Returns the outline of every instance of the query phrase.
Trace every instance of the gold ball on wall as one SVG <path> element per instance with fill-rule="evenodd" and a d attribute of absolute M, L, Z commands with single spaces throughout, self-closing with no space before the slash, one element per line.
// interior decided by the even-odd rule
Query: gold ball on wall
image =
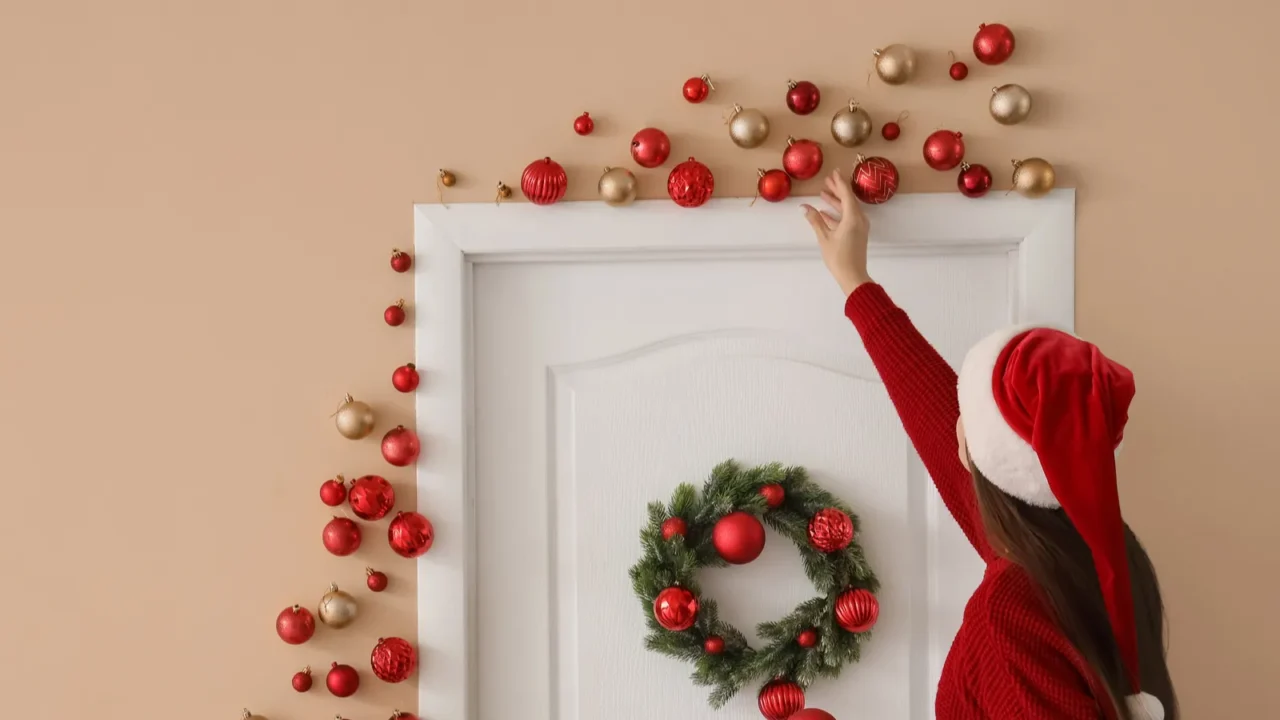
<path fill-rule="evenodd" d="M 456 175 L 450 171 L 440 168 L 438 176 L 439 183 L 444 187 L 453 187 L 457 181 Z"/>
<path fill-rule="evenodd" d="M 1047 161 L 1041 158 L 1028 158 L 1024 160 L 1016 160 L 1012 161 L 1014 169 L 1012 179 L 1013 189 L 1028 198 L 1038 198 L 1048 194 L 1056 185 L 1056 174 L 1053 166 Z"/>
<path fill-rule="evenodd" d="M 916 67 L 916 55 L 912 49 L 902 44 L 893 44 L 875 51 L 875 68 L 878 75 L 885 83 L 892 85 L 900 85 L 906 83 L 913 77 Z"/>
<path fill-rule="evenodd" d="M 872 121 L 868 113 L 854 100 L 850 100 L 847 106 L 836 112 L 831 121 L 831 133 L 836 142 L 843 147 L 850 148 L 860 145 L 868 139 L 872 132 Z"/>
<path fill-rule="evenodd" d="M 264 716 L 258 715 L 252 712 L 246 708 L 242 712 L 242 716 L 241 720 L 267 720 Z"/>
<path fill-rule="evenodd" d="M 368 436 L 375 428 L 375 418 L 372 408 L 366 403 L 356 400 L 348 393 L 335 414 L 335 424 L 339 433 L 349 439 L 358 440 Z"/>
<path fill-rule="evenodd" d="M 993 89 L 989 104 L 989 110 L 992 117 L 998 122 L 1004 125 L 1013 125 L 1021 122 L 1028 117 L 1032 109 L 1032 95 L 1023 87 L 1016 84 L 1006 84 Z"/>
<path fill-rule="evenodd" d="M 611 206 L 624 206 L 633 202 L 637 195 L 638 184 L 636 176 L 626 168 L 606 168 L 598 183 L 598 193 L 605 203 Z"/>
<path fill-rule="evenodd" d="M 768 137 L 770 130 L 770 124 L 768 119 L 760 110 L 752 108 L 743 109 L 740 105 L 734 104 L 729 122 L 729 134 L 734 143 L 742 148 L 749 149 L 758 147 L 763 144 Z"/>
<path fill-rule="evenodd" d="M 321 621 L 327 625 L 336 629 L 344 628 L 349 625 L 355 620 L 358 613 L 358 606 L 354 597 L 344 591 L 340 590 L 336 584 L 331 584 L 330 588 L 322 597 L 318 606 L 317 614 Z"/>

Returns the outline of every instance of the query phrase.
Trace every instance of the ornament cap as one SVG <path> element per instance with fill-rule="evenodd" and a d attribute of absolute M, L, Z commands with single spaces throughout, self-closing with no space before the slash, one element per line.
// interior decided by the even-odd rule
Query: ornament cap
<path fill-rule="evenodd" d="M 405 306 L 405 301 L 402 299 L 398 299 L 394 305 L 398 308 L 404 308 Z M 350 398 L 349 394 L 347 398 Z"/>
<path fill-rule="evenodd" d="M 311 669 L 309 665 L 308 666 L 304 666 L 304 668 L 300 671 L 303 673 L 307 675 L 311 675 Z"/>
<path fill-rule="evenodd" d="M 1020 167 L 1023 163 L 1023 160 L 1013 159 L 1011 162 L 1012 166 L 1016 169 Z"/>
<path fill-rule="evenodd" d="M 302 609 L 300 605 L 296 604 L 292 605 L 292 609 L 295 613 L 300 611 Z"/>
<path fill-rule="evenodd" d="M 788 79 L 787 81 L 787 85 L 789 89 L 794 89 L 797 87 L 797 83 L 795 81 Z"/>
<path fill-rule="evenodd" d="M 330 586 L 329 587 L 329 592 L 336 592 L 339 590 L 338 586 L 336 582 L 331 582 Z"/>
<path fill-rule="evenodd" d="M 339 667 L 339 663 L 335 661 L 331 663 L 331 669 L 335 669 Z"/>
<path fill-rule="evenodd" d="M 252 717 L 252 714 L 249 709 L 245 708 L 242 711 L 242 718 L 245 720 Z"/>
<path fill-rule="evenodd" d="M 873 51 L 873 56 L 878 57 L 882 54 L 882 50 L 881 49 L 877 49 Z"/>
<path fill-rule="evenodd" d="M 853 113 L 859 109 L 859 104 L 856 100 L 851 98 L 848 102 L 848 110 Z"/>
<path fill-rule="evenodd" d="M 788 146 L 794 145 L 796 141 L 794 137 L 792 136 L 788 136 L 786 142 Z"/>
<path fill-rule="evenodd" d="M 855 158 L 855 164 L 861 164 L 866 160 L 865 156 L 860 153 L 858 153 Z"/>
<path fill-rule="evenodd" d="M 966 161 L 962 161 L 960 167 L 961 172 L 968 171 L 972 166 Z"/>
<path fill-rule="evenodd" d="M 757 171 L 758 177 L 759 177 L 763 178 L 765 175 L 767 171 L 763 169 L 758 169 Z"/>
<path fill-rule="evenodd" d="M 346 393 L 344 396 L 344 403 L 350 403 L 354 402 L 354 398 L 353 397 L 350 393 Z"/>

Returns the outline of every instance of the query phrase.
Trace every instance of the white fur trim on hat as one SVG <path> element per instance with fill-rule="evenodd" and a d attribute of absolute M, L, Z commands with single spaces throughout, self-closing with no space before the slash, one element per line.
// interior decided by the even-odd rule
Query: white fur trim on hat
<path fill-rule="evenodd" d="M 1163 705 L 1159 699 L 1150 694 L 1144 692 L 1138 694 L 1126 696 L 1126 701 L 1131 717 L 1135 720 L 1164 720 L 1165 716 Z"/>

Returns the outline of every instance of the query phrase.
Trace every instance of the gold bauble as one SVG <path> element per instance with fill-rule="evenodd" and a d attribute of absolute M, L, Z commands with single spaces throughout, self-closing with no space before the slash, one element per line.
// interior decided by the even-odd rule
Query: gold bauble
<path fill-rule="evenodd" d="M 836 142 L 843 147 L 851 148 L 860 145 L 868 139 L 872 132 L 872 121 L 868 113 L 858 105 L 856 101 L 850 100 L 847 106 L 836 112 L 831 121 L 831 133 Z"/>
<path fill-rule="evenodd" d="M 371 434 L 375 426 L 375 417 L 372 409 L 368 404 L 356 400 L 348 393 L 335 414 L 335 424 L 340 434 L 349 439 L 356 440 L 364 438 Z"/>
<path fill-rule="evenodd" d="M 258 715 L 253 713 L 246 708 L 242 712 L 242 720 L 267 720 L 264 716 Z"/>
<path fill-rule="evenodd" d="M 626 206 L 636 199 L 638 183 L 636 176 L 626 168 L 606 168 L 598 183 L 598 191 L 601 198 L 610 206 Z"/>
<path fill-rule="evenodd" d="M 1052 165 L 1046 160 L 1039 158 L 1029 158 L 1021 161 L 1017 160 L 1012 161 L 1014 169 L 1012 179 L 1013 189 L 1028 198 L 1039 198 L 1049 193 L 1054 188 L 1056 181 L 1056 174 Z"/>
<path fill-rule="evenodd" d="M 747 149 L 756 148 L 763 144 L 769 135 L 770 127 L 769 120 L 760 110 L 752 108 L 744 109 L 735 103 L 729 123 L 729 134 L 734 143 L 740 147 Z"/>
<path fill-rule="evenodd" d="M 317 615 L 324 624 L 337 629 L 344 628 L 355 620 L 358 613 L 358 606 L 354 597 L 344 591 L 340 590 L 336 584 L 331 584 L 330 588 L 322 597 L 318 606 Z"/>
<path fill-rule="evenodd" d="M 440 184 L 445 187 L 453 187 L 457 181 L 456 175 L 450 171 L 443 169 L 439 169 L 438 179 Z"/>
<path fill-rule="evenodd" d="M 989 104 L 989 110 L 992 117 L 998 122 L 1004 125 L 1013 125 L 1021 122 L 1027 118 L 1032 109 L 1032 95 L 1023 87 L 1016 84 L 1007 84 L 993 89 Z"/>
<path fill-rule="evenodd" d="M 876 72 L 885 83 L 892 85 L 900 85 L 906 83 L 913 77 L 916 67 L 916 55 L 912 49 L 902 44 L 893 44 L 874 52 Z"/>

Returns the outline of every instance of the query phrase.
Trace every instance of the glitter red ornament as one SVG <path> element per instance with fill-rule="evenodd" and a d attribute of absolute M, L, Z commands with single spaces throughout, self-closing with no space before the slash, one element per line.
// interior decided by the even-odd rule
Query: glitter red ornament
<path fill-rule="evenodd" d="M 798 115 L 807 115 L 815 111 L 819 106 L 821 94 L 819 89 L 814 83 L 807 81 L 794 82 L 788 80 L 788 90 L 786 96 L 787 107 L 794 113 Z"/>
<path fill-rule="evenodd" d="M 411 558 L 419 557 L 427 552 L 431 548 L 434 538 L 433 527 L 427 518 L 416 512 L 399 512 L 391 522 L 388 529 L 388 542 L 393 551 L 402 557 Z"/>
<path fill-rule="evenodd" d="M 977 164 L 962 163 L 960 172 L 957 178 L 957 185 L 960 192 L 968 198 L 979 198 L 985 196 L 993 185 L 992 173 L 983 165 Z"/>
<path fill-rule="evenodd" d="M 731 564 L 746 564 L 756 559 L 764 549 L 766 538 L 763 526 L 755 516 L 743 511 L 736 511 L 721 517 L 713 527 L 712 538 L 713 545 L 722 559 Z"/>
<path fill-rule="evenodd" d="M 834 716 L 827 712 L 816 708 L 805 708 L 792 715 L 788 720 L 837 720 Z"/>
<path fill-rule="evenodd" d="M 969 71 L 967 65 L 963 62 L 957 61 L 952 63 L 949 69 L 949 74 L 952 79 L 956 81 L 963 81 L 967 76 Z"/>
<path fill-rule="evenodd" d="M 405 304 L 402 299 L 388 307 L 384 312 L 384 319 L 387 325 L 395 327 L 401 325 L 406 320 Z"/>
<path fill-rule="evenodd" d="M 787 145 L 782 158 L 783 169 L 791 176 L 799 180 L 806 180 L 815 176 L 820 172 L 823 162 L 823 153 L 820 145 L 812 140 L 805 139 L 797 140 L 788 136 Z"/>
<path fill-rule="evenodd" d="M 380 638 L 371 653 L 371 665 L 374 675 L 385 682 L 392 683 L 401 682 L 409 678 L 417 667 L 418 658 L 415 647 L 407 641 L 398 637 Z"/>
<path fill-rule="evenodd" d="M 592 133 L 594 129 L 594 122 L 588 112 L 584 112 L 574 120 L 573 127 L 576 134 L 583 136 L 588 135 Z"/>
<path fill-rule="evenodd" d="M 1015 47 L 1015 39 L 1013 33 L 1006 25 L 998 24 L 981 24 L 973 40 L 973 51 L 975 56 L 981 62 L 988 65 L 997 65 L 1007 61 L 1014 51 Z"/>
<path fill-rule="evenodd" d="M 817 511 L 810 520 L 807 529 L 808 538 L 811 545 L 820 552 L 829 553 L 843 550 L 850 545 L 854 537 L 854 529 L 852 521 L 848 514 L 837 508 L 828 507 Z"/>
<path fill-rule="evenodd" d="M 701 75 L 703 76 L 689 78 L 684 84 L 682 90 L 683 96 L 687 102 L 695 104 L 701 103 L 708 97 L 710 92 L 715 89 L 708 75 Z"/>
<path fill-rule="evenodd" d="M 771 483 L 761 487 L 759 491 L 762 496 L 764 496 L 767 506 L 772 509 L 781 506 L 785 500 L 785 490 L 781 484 Z"/>
<path fill-rule="evenodd" d="M 286 643 L 295 645 L 304 643 L 313 636 L 315 629 L 315 619 L 309 610 L 298 605 L 294 605 L 284 609 L 278 614 L 276 622 L 276 631 L 279 637 Z"/>
<path fill-rule="evenodd" d="M 334 478 L 327 480 L 320 486 L 320 498 L 324 504 L 331 507 L 335 507 L 343 503 L 346 499 L 347 495 L 347 491 L 344 478 L 340 475 Z"/>
<path fill-rule="evenodd" d="M 928 136 L 923 145 L 923 156 L 926 163 L 935 170 L 944 171 L 950 170 L 958 166 L 963 160 L 965 148 L 961 133 L 948 130 L 938 130 Z"/>
<path fill-rule="evenodd" d="M 852 190 L 857 198 L 864 203 L 873 204 L 883 203 L 892 198 L 898 187 L 899 175 L 895 165 L 890 161 L 882 157 L 865 158 L 858 154 L 851 180 Z"/>
<path fill-rule="evenodd" d="M 366 475 L 352 481 L 351 487 L 348 492 L 348 502 L 353 512 L 359 519 L 369 521 L 376 521 L 386 516 L 394 506 L 395 500 L 395 492 L 393 487 L 384 477 L 373 475 Z"/>
<path fill-rule="evenodd" d="M 836 622 L 846 631 L 856 633 L 865 632 L 871 629 L 877 622 L 879 609 L 878 601 L 874 594 L 864 589 L 852 589 L 844 591 L 838 598 L 835 607 Z"/>
<path fill-rule="evenodd" d="M 674 586 L 662 590 L 655 599 L 653 609 L 655 618 L 662 627 L 672 632 L 681 632 L 689 629 L 695 624 L 699 605 L 696 596 L 684 587 Z"/>
<path fill-rule="evenodd" d="M 366 580 L 368 589 L 373 592 L 381 592 L 387 589 L 388 585 L 388 578 L 386 574 L 372 568 L 366 568 Z"/>
<path fill-rule="evenodd" d="M 397 249 L 393 249 L 390 261 L 390 265 L 393 270 L 398 273 L 403 273 L 411 269 L 413 261 L 411 255 Z"/>
<path fill-rule="evenodd" d="M 778 169 L 767 170 L 759 169 L 758 173 L 759 179 L 757 185 L 757 192 L 760 197 L 769 202 L 779 202 L 787 198 L 791 191 L 791 178 L 784 170 Z"/>
<path fill-rule="evenodd" d="M 567 187 L 567 174 L 562 166 L 548 157 L 529 163 L 522 174 L 521 187 L 522 192 L 529 201 L 538 205 L 549 205 L 557 202 L 564 197 Z"/>
<path fill-rule="evenodd" d="M 309 691 L 311 689 L 313 682 L 311 671 L 309 667 L 305 667 L 304 669 L 294 674 L 291 681 L 291 685 L 295 691 L 301 693 Z"/>
<path fill-rule="evenodd" d="M 669 157 L 671 150 L 670 141 L 666 133 L 658 128 L 643 128 L 634 135 L 630 146 L 633 159 L 640 167 L 653 168 L 661 166 Z"/>
<path fill-rule="evenodd" d="M 797 637 L 797 644 L 803 648 L 810 649 L 816 646 L 818 642 L 818 634 L 816 629 L 810 628 L 801 632 Z"/>
<path fill-rule="evenodd" d="M 355 552 L 360 546 L 362 538 L 360 527 L 352 520 L 342 517 L 335 517 L 323 528 L 322 539 L 325 548 L 331 553 L 338 556 L 346 556 Z"/>
<path fill-rule="evenodd" d="M 420 450 L 420 444 L 416 433 L 402 426 L 397 426 L 384 435 L 381 445 L 381 451 L 385 460 L 392 465 L 399 467 L 409 466 L 417 460 Z"/>
<path fill-rule="evenodd" d="M 883 138 L 888 141 L 895 141 L 901 134 L 901 127 L 900 123 L 910 116 L 908 111 L 902 111 L 896 119 L 896 120 L 885 123 L 882 127 L 881 133 Z"/>
<path fill-rule="evenodd" d="M 678 536 L 684 537 L 687 533 L 687 524 L 682 518 L 676 517 L 666 519 L 662 524 L 661 529 L 662 536 L 664 540 L 669 540 L 673 537 Z"/>
<path fill-rule="evenodd" d="M 707 637 L 703 643 L 703 648 L 705 653 L 711 655 L 718 655 L 723 653 L 725 649 L 725 641 L 719 636 L 712 635 Z"/>
<path fill-rule="evenodd" d="M 407 393 L 412 392 L 417 389 L 420 381 L 420 376 L 414 364 L 409 363 L 399 367 L 393 372 L 392 379 L 392 384 L 395 389 L 403 393 Z"/>
<path fill-rule="evenodd" d="M 356 669 L 351 666 L 334 662 L 326 676 L 326 685 L 331 694 L 338 697 L 348 697 L 354 694 L 359 688 L 359 675 Z"/>
<path fill-rule="evenodd" d="M 699 207 L 710 199 L 714 190 L 714 176 L 708 167 L 691 156 L 687 161 L 681 163 L 674 167 L 668 178 L 668 194 L 677 205 L 687 208 Z"/>
<path fill-rule="evenodd" d="M 758 706 L 762 716 L 769 720 L 787 720 L 805 707 L 805 697 L 803 689 L 796 683 L 783 678 L 779 678 L 767 683 L 761 690 L 758 696 Z"/>

